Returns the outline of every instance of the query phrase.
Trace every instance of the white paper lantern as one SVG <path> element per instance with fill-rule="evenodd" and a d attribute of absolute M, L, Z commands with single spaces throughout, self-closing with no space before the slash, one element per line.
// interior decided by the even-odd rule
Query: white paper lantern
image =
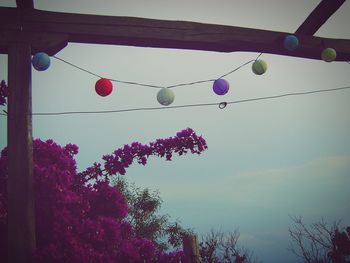
<path fill-rule="evenodd" d="M 174 100 L 175 99 L 175 95 L 173 91 L 171 89 L 167 88 L 162 88 L 157 94 L 157 99 L 160 104 L 166 106 L 170 105 Z"/>

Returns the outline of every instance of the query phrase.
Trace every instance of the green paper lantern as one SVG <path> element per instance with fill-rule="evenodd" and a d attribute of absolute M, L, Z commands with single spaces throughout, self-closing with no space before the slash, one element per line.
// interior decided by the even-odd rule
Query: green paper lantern
<path fill-rule="evenodd" d="M 326 62 L 331 62 L 335 60 L 336 58 L 336 50 L 332 48 L 326 48 L 322 51 L 321 56 L 322 60 L 324 60 Z"/>
<path fill-rule="evenodd" d="M 252 65 L 252 71 L 257 75 L 261 75 L 265 73 L 267 69 L 267 63 L 263 60 L 256 60 Z"/>

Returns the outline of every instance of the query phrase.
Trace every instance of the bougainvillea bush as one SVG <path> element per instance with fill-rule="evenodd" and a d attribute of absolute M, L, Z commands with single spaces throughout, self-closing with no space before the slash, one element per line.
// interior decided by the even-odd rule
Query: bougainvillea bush
<path fill-rule="evenodd" d="M 82 172 L 78 173 L 74 157 L 78 152 L 78 146 L 71 144 L 61 147 L 52 140 L 44 141 L 37 139 L 33 142 L 34 181 L 35 193 L 36 227 L 37 248 L 33 256 L 33 262 L 43 263 L 54 262 L 66 263 L 93 262 L 114 262 L 180 262 L 183 255 L 181 251 L 168 253 L 160 252 L 152 240 L 137 237 L 131 225 L 125 220 L 128 210 L 126 201 L 118 188 L 111 186 L 109 179 L 114 175 L 124 175 L 128 167 L 134 162 L 145 165 L 150 155 L 162 157 L 171 160 L 173 154 L 182 155 L 189 152 L 199 154 L 207 148 L 205 140 L 196 134 L 192 129 L 188 128 L 167 139 L 159 139 L 146 145 L 136 142 L 118 149 L 111 154 L 103 156 L 103 162 L 94 164 Z M 1 153 L 0 164 L 0 261 L 5 262 L 7 255 L 7 192 L 6 188 L 8 175 L 7 164 L 8 160 L 6 147 Z"/>

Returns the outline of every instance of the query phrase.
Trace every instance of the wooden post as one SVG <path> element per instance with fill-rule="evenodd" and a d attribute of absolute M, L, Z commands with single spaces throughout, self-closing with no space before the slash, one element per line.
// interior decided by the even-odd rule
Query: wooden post
<path fill-rule="evenodd" d="M 17 42 L 8 46 L 8 84 L 9 88 L 8 109 L 8 148 L 9 166 L 8 191 L 8 263 L 28 263 L 30 259 L 31 254 L 35 248 L 35 220 L 34 201 L 32 151 L 32 137 L 31 80 L 31 49 L 30 44 Z"/>
<path fill-rule="evenodd" d="M 198 245 L 197 236 L 195 235 L 184 235 L 183 238 L 183 247 L 185 255 L 186 261 L 184 262 L 193 263 L 198 263 L 200 262 L 199 257 L 199 249 Z"/>

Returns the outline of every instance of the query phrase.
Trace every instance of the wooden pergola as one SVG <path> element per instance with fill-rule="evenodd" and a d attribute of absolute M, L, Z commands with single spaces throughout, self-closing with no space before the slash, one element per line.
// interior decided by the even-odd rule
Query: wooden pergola
<path fill-rule="evenodd" d="M 69 42 L 167 48 L 199 50 L 222 52 L 244 51 L 268 53 L 313 59 L 320 59 L 320 53 L 326 47 L 333 47 L 337 52 L 337 61 L 350 61 L 350 39 L 333 39 L 312 36 L 346 0 L 322 0 L 295 32 L 279 32 L 248 28 L 179 21 L 170 21 L 151 19 L 63 13 L 35 10 L 33 0 L 16 0 L 17 8 L 0 8 L 0 53 L 8 54 L 8 83 L 9 87 L 8 110 L 8 143 L 9 165 L 8 192 L 8 262 L 15 263 L 24 263 L 29 262 L 30 255 L 35 248 L 35 225 L 33 179 L 32 146 L 31 55 L 39 51 L 54 55 L 65 47 Z M 286 50 L 283 46 L 283 40 L 287 34 L 294 34 L 299 38 L 300 44 L 296 50 L 292 51 Z"/>

